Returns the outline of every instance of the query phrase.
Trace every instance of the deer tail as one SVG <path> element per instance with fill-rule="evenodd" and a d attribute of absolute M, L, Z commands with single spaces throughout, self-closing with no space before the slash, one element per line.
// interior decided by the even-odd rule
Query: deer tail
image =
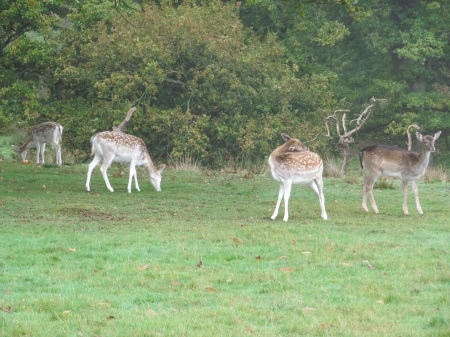
<path fill-rule="evenodd" d="M 364 149 L 362 149 L 359 153 L 360 165 L 362 170 L 364 168 L 363 163 L 363 157 Z"/>
<path fill-rule="evenodd" d="M 59 137 L 59 141 L 62 142 L 62 136 L 63 130 L 63 126 L 59 125 L 58 124 Z"/>

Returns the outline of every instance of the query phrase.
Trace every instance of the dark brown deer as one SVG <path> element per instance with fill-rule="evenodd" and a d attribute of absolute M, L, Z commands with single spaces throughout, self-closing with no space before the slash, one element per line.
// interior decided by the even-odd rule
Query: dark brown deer
<path fill-rule="evenodd" d="M 369 195 L 372 206 L 375 213 L 379 213 L 373 194 L 373 186 L 379 176 L 383 176 L 400 178 L 402 183 L 403 197 L 403 210 L 405 215 L 409 215 L 407 205 L 408 182 L 411 181 L 412 190 L 414 191 L 417 209 L 420 214 L 424 214 L 419 201 L 417 181 L 425 172 L 428 166 L 430 158 L 430 154 L 436 150 L 434 144 L 442 132 L 439 131 L 433 136 L 428 135 L 424 136 L 417 132 L 416 136 L 422 145 L 420 153 L 405 150 L 399 148 L 381 145 L 375 145 L 369 146 L 361 150 L 359 155 L 360 157 L 361 168 L 366 168 L 369 174 L 363 183 L 362 202 L 362 207 L 364 211 L 368 212 L 367 203 L 367 194 Z"/>

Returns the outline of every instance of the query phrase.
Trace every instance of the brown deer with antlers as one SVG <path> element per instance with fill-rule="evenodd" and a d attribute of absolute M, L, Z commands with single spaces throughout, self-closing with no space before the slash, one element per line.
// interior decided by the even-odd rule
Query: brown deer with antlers
<path fill-rule="evenodd" d="M 417 209 L 420 214 L 424 214 L 419 201 L 417 181 L 425 172 L 428 166 L 430 158 L 430 154 L 435 151 L 435 142 L 439 137 L 441 133 L 440 131 L 433 136 L 429 135 L 423 136 L 417 132 L 416 136 L 422 145 L 420 153 L 405 150 L 399 148 L 381 145 L 375 145 L 369 146 L 361 150 L 359 155 L 360 157 L 361 168 L 366 168 L 369 173 L 363 184 L 362 203 L 362 207 L 364 211 L 368 212 L 367 203 L 367 195 L 368 193 L 374 213 L 379 213 L 373 194 L 373 186 L 379 176 L 395 177 L 400 178 L 402 182 L 403 198 L 403 210 L 405 215 L 409 215 L 407 205 L 408 182 L 411 181 L 412 189 L 414 193 Z"/>
<path fill-rule="evenodd" d="M 269 164 L 271 168 L 272 175 L 274 179 L 280 182 L 280 186 L 279 190 L 277 203 L 271 219 L 274 220 L 277 216 L 281 202 L 284 196 L 285 210 L 283 221 L 287 221 L 289 217 L 288 212 L 288 205 L 292 184 L 307 184 L 318 196 L 321 209 L 321 217 L 326 220 L 327 216 L 325 209 L 325 203 L 324 199 L 322 174 L 323 170 L 323 162 L 319 155 L 312 152 L 299 141 L 283 133 L 282 137 L 285 143 L 274 150 L 269 157 Z"/>

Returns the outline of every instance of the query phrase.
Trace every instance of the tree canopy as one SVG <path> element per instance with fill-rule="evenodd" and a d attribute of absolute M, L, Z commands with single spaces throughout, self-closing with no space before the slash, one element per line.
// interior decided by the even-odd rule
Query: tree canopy
<path fill-rule="evenodd" d="M 131 106 L 139 107 L 126 131 L 144 139 L 152 156 L 165 159 L 190 155 L 211 166 L 221 166 L 236 160 L 266 157 L 280 140 L 279 135 L 284 132 L 305 140 L 315 139 L 310 145 L 325 153 L 333 151 L 329 140 L 315 135 L 325 133 L 324 118 L 337 109 L 347 109 L 358 115 L 373 97 L 387 99 L 389 103 L 379 108 L 365 128 L 363 139 L 405 143 L 406 126 L 418 123 L 426 133 L 441 130 L 446 141 L 450 128 L 449 4 L 445 1 L 365 0 L 356 1 L 297 1 L 257 0 L 237 2 L 203 1 L 168 2 L 111 0 L 94 2 L 0 0 L 0 86 L 0 128 L 6 132 L 10 126 L 25 127 L 41 121 L 53 120 L 65 126 L 64 144 L 81 155 L 89 153 L 89 138 L 98 131 L 109 130 L 120 123 Z"/>

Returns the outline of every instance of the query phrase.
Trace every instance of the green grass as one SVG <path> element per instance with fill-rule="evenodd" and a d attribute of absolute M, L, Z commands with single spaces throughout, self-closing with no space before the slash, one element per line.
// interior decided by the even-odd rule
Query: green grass
<path fill-rule="evenodd" d="M 157 193 L 139 170 L 141 192 L 126 193 L 128 174 L 118 178 L 118 167 L 110 167 L 109 176 L 115 193 L 108 192 L 97 167 L 91 180 L 91 192 L 84 191 L 87 164 L 57 168 L 20 164 L 10 158 L 0 163 L 0 336 L 360 336 L 450 336 L 450 330 L 450 206 L 447 183 L 419 183 L 424 217 L 416 212 L 412 192 L 409 197 L 410 216 L 403 216 L 400 186 L 396 180 L 393 189 L 374 190 L 381 214 L 364 213 L 360 207 L 362 175 L 351 185 L 348 179 L 325 179 L 325 193 L 328 221 L 321 220 L 319 203 L 314 193 L 304 186 L 294 186 L 290 203 L 290 221 L 282 222 L 283 209 L 275 221 L 268 220 L 276 203 L 278 184 L 268 174 L 256 175 L 249 179 L 242 174 L 213 173 L 209 176 L 197 172 L 163 171 L 162 192 Z M 202 267 L 196 267 L 202 258 Z"/>

